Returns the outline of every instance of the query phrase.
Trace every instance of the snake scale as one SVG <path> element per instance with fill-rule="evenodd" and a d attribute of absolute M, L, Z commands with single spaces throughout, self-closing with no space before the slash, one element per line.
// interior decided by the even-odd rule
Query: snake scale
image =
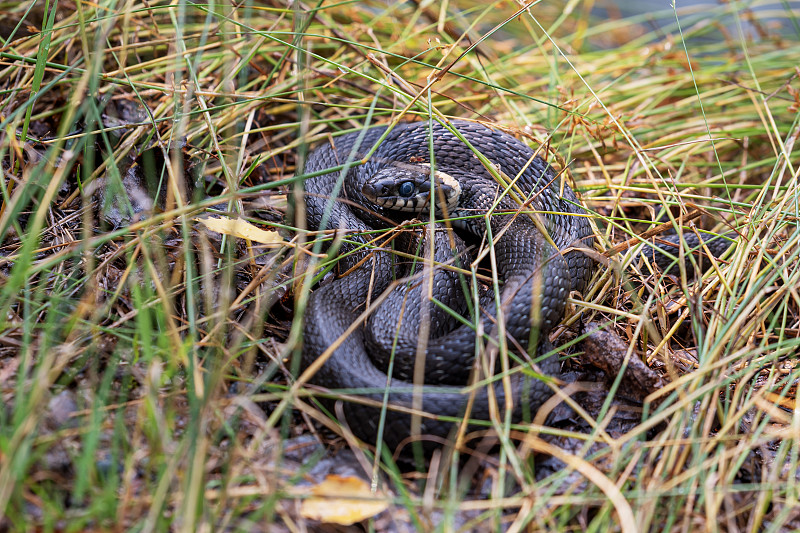
<path fill-rule="evenodd" d="M 440 445 L 469 409 L 470 420 L 489 420 L 495 403 L 500 417 L 510 405 L 512 420 L 530 417 L 553 393 L 544 381 L 531 373 L 511 372 L 508 385 L 497 379 L 471 393 L 465 386 L 476 359 L 476 329 L 467 322 L 477 318 L 480 345 L 505 340 L 511 351 L 534 356 L 549 351 L 547 335 L 562 318 L 567 297 L 572 290 L 583 290 L 592 272 L 592 260 L 578 250 L 591 238 L 590 227 L 572 190 L 527 145 L 508 134 L 474 123 L 455 121 L 452 125 L 469 145 L 440 123 L 404 123 L 393 128 L 364 164 L 323 172 L 363 158 L 387 131 L 382 126 L 347 134 L 312 151 L 306 163 L 306 216 L 309 229 L 347 229 L 348 235 L 339 251 L 339 271 L 348 273 L 317 288 L 310 295 L 305 308 L 302 365 L 305 369 L 324 354 L 327 358 L 310 381 L 327 389 L 346 390 L 365 401 L 343 401 L 342 408 L 349 427 L 357 437 L 373 443 L 379 434 L 392 451 L 411 435 L 410 407 L 414 406 L 414 358 L 421 331 L 428 327 L 424 385 L 416 397 L 423 413 L 419 434 L 427 447 Z M 421 264 L 405 265 L 384 246 L 362 246 L 375 237 L 375 229 L 391 227 L 390 221 L 423 217 L 430 210 L 423 201 L 415 212 L 403 212 L 416 202 L 397 202 L 415 192 L 424 198 L 431 181 L 431 145 L 434 157 L 434 203 L 438 217 L 443 213 L 454 219 L 457 235 L 439 223 L 420 240 L 411 239 L 410 248 L 434 249 L 434 262 L 469 265 L 472 257 L 466 251 L 491 235 L 499 289 L 497 293 L 485 287 L 474 296 L 477 307 L 470 307 L 455 269 L 434 268 L 429 288 L 425 283 L 391 283 L 400 276 L 424 278 Z M 516 181 L 517 199 L 504 192 L 475 153 L 481 153 L 501 175 Z M 389 289 L 389 294 L 370 319 L 343 338 L 368 304 Z M 557 356 L 548 356 L 535 367 L 545 376 L 559 376 Z M 457 187 L 456 201 L 435 201 L 437 188 Z M 390 407 L 380 428 L 381 407 L 385 394 Z M 422 296 L 427 292 L 444 305 L 435 305 Z M 392 377 L 387 377 L 388 364 L 395 365 Z M 498 331 L 505 331 L 505 339 L 498 339 Z"/>

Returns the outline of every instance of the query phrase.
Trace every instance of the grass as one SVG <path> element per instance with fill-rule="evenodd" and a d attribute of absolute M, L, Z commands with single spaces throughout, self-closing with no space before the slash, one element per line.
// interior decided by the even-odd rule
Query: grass
<path fill-rule="evenodd" d="M 315 477 L 310 471 L 333 461 L 318 441 L 351 450 L 355 467 L 389 496 L 391 510 L 365 522 L 367 529 L 469 530 L 778 531 L 797 529 L 798 488 L 797 357 L 800 327 L 797 137 L 800 133 L 800 13 L 787 2 L 739 2 L 673 9 L 621 18 L 588 2 L 514 4 L 509 2 L 257 4 L 122 2 L 65 4 L 0 2 L 0 243 L 0 524 L 8 530 L 300 530 L 307 521 L 298 509 Z M 482 119 L 519 135 L 563 169 L 592 216 L 601 265 L 587 294 L 573 300 L 558 342 L 567 342 L 578 324 L 601 321 L 668 383 L 648 397 L 632 422 L 622 423 L 612 392 L 580 430 L 520 426 L 497 454 L 467 463 L 441 457 L 417 472 L 400 468 L 386 455 L 376 459 L 314 403 L 315 390 L 296 383 L 303 306 L 312 285 L 333 262 L 314 255 L 298 209 L 304 158 L 312 146 L 372 122 L 434 117 Z M 735 234 L 737 245 L 699 279 L 650 272 L 622 242 L 636 246 L 664 205 L 675 220 L 699 210 L 692 224 L 705 231 Z M 221 212 L 282 233 L 270 247 L 207 232 L 196 217 Z M 123 194 L 134 180 L 159 200 L 153 211 Z M 550 455 L 564 462 L 549 473 Z"/>

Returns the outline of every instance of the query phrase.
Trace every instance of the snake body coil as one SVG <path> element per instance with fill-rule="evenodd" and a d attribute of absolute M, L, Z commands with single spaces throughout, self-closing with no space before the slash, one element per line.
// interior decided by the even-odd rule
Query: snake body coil
<path fill-rule="evenodd" d="M 372 402 L 344 401 L 344 415 L 353 433 L 371 442 L 379 435 L 380 403 L 386 398 L 390 407 L 379 436 L 394 450 L 411 434 L 411 406 L 422 406 L 420 434 L 432 447 L 441 443 L 465 414 L 471 395 L 464 386 L 482 346 L 504 341 L 510 352 L 547 353 L 547 335 L 563 316 L 566 299 L 571 290 L 583 290 L 591 273 L 592 261 L 575 247 L 589 245 L 590 228 L 572 190 L 525 144 L 506 134 L 471 122 L 452 123 L 471 148 L 441 124 L 405 123 L 393 128 L 365 164 L 327 173 L 323 171 L 363 158 L 386 131 L 382 126 L 336 138 L 335 148 L 325 144 L 310 153 L 304 172 L 321 174 L 306 181 L 307 222 L 311 229 L 343 228 L 351 231 L 340 251 L 339 271 L 349 273 L 312 291 L 305 312 L 302 365 L 305 369 L 324 354 L 327 358 L 311 380 L 315 384 L 332 389 L 343 389 Z M 433 146 L 435 170 L 457 191 L 457 203 L 443 203 L 441 210 L 456 219 L 457 237 L 440 225 L 423 240 L 422 249 L 430 245 L 439 264 L 459 260 L 468 267 L 471 260 L 460 237 L 475 245 L 490 235 L 499 283 L 498 296 L 486 288 L 478 295 L 479 309 L 471 314 L 455 271 L 435 268 L 429 294 L 452 309 L 449 314 L 425 298 L 424 282 L 391 285 L 398 274 L 419 275 L 420 267 L 398 272 L 398 262 L 385 248 L 360 246 L 375 237 L 374 229 L 387 227 L 386 218 L 412 218 L 396 209 L 397 200 L 378 202 L 375 197 L 377 177 L 399 175 L 401 197 L 411 191 L 405 180 L 420 186 L 431 181 L 429 146 Z M 469 408 L 469 419 L 484 420 L 503 415 L 506 405 L 512 405 L 512 420 L 533 414 L 553 392 L 543 381 L 517 370 L 510 374 L 510 386 L 499 379 L 478 389 Z M 425 359 L 425 383 L 414 404 L 414 356 L 421 326 L 429 326 Z M 506 194 L 474 152 L 482 153 L 501 174 L 517 182 L 518 199 Z M 366 324 L 343 336 L 369 304 L 388 289 L 392 292 Z M 555 355 L 538 362 L 538 369 L 545 375 L 558 376 L 559 364 Z M 477 319 L 477 331 L 485 333 L 476 344 L 476 331 L 453 316 Z M 386 373 L 393 352 L 395 360 L 391 379 Z M 376 364 L 369 352 L 383 352 Z M 416 215 L 429 212 L 423 204 Z M 404 317 L 398 331 L 397 319 Z"/>

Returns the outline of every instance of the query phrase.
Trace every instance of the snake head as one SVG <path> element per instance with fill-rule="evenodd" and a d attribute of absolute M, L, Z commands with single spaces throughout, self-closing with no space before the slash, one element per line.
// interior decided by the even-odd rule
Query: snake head
<path fill-rule="evenodd" d="M 386 209 L 407 212 L 418 212 L 423 208 L 431 204 L 431 174 L 429 165 L 423 164 L 417 169 L 412 169 L 400 167 L 388 167 L 381 170 L 366 180 L 362 187 L 362 194 L 372 202 Z M 433 190 L 435 194 L 435 206 L 437 213 L 442 214 L 445 210 L 451 214 L 457 207 L 461 193 L 461 187 L 457 179 L 443 172 L 433 171 Z"/>

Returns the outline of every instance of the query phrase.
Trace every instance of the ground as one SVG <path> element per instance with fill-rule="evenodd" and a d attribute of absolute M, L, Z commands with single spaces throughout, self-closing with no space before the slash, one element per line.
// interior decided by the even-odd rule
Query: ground
<path fill-rule="evenodd" d="M 7 530 L 394 530 L 787 531 L 799 528 L 796 393 L 799 336 L 798 185 L 800 14 L 792 2 L 738 2 L 628 15 L 590 2 L 458 3 L 208 3 L 0 3 L 0 395 L 0 528 Z M 572 396 L 554 407 L 548 425 L 527 424 L 505 429 L 506 445 L 419 460 L 373 453 L 315 401 L 324 392 L 298 381 L 304 302 L 336 258 L 311 251 L 302 213 L 303 162 L 309 150 L 365 123 L 458 118 L 480 121 L 513 134 L 546 157 L 578 194 L 595 231 L 597 271 L 586 294 L 573 294 L 563 324 L 552 336 L 563 360 L 561 389 Z M 690 268 L 667 274 L 638 260 L 642 239 L 658 239 L 675 230 L 727 236 L 736 244 L 694 276 Z"/>

